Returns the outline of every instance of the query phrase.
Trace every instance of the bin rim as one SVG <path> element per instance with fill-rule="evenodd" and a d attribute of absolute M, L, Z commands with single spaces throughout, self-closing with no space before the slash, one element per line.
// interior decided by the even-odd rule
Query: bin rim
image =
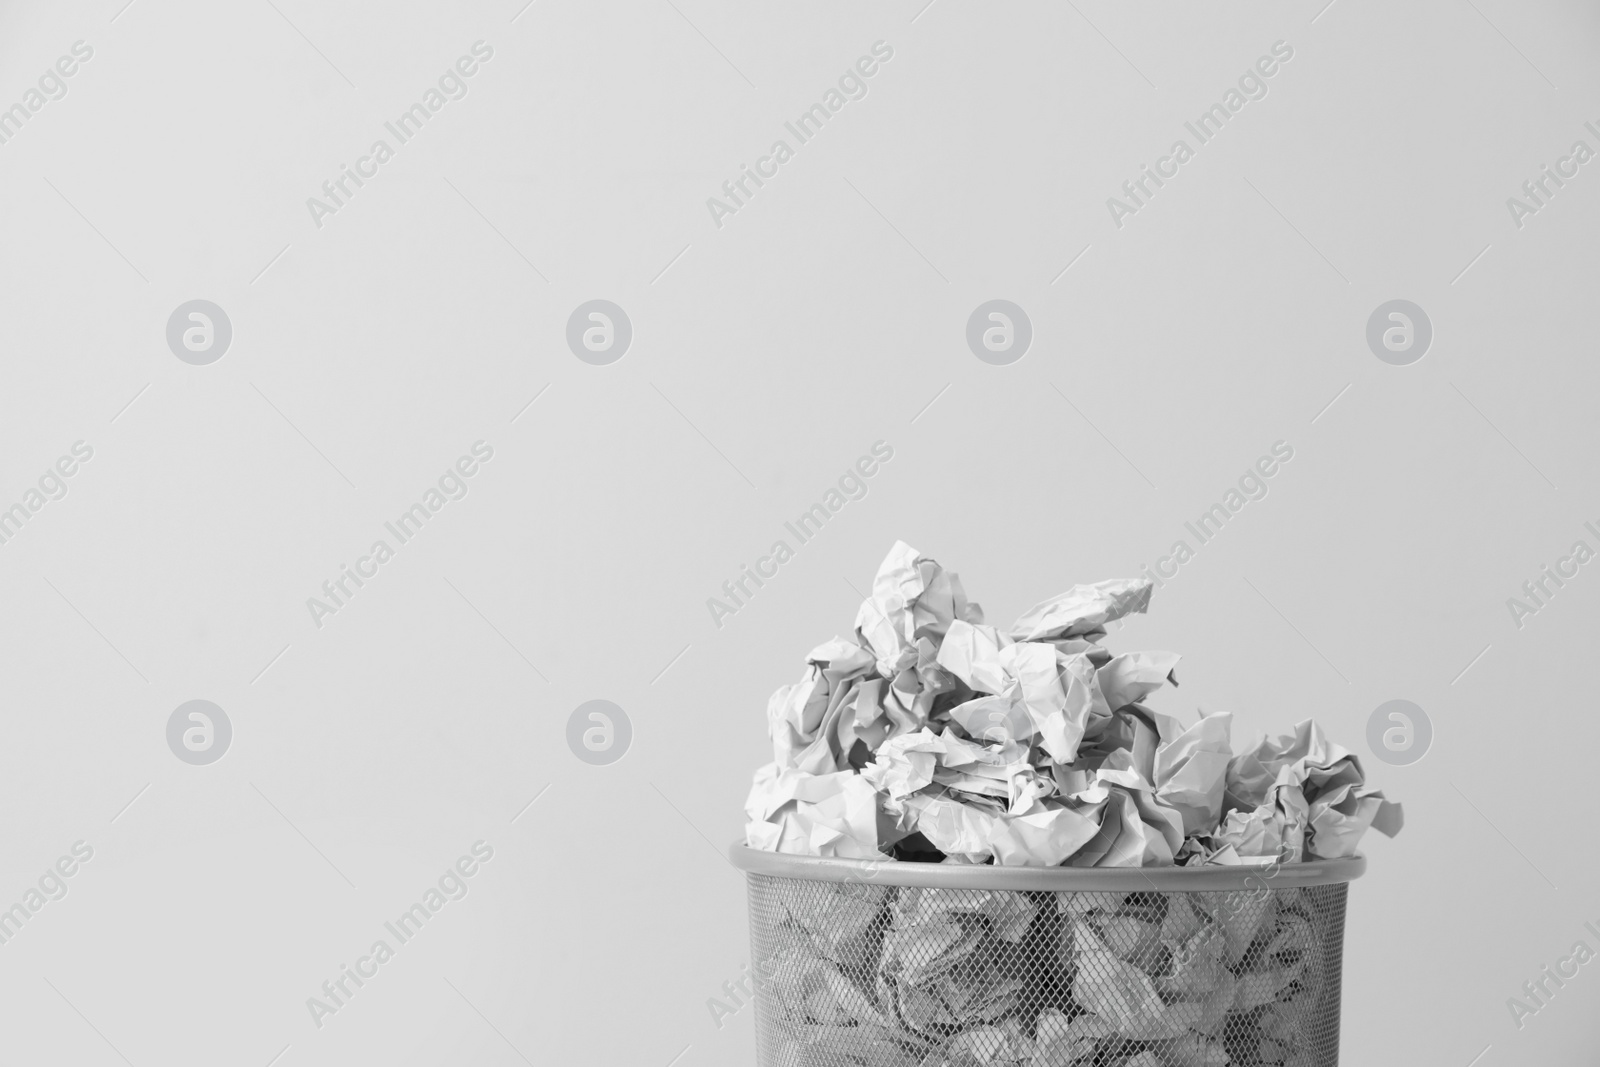
<path fill-rule="evenodd" d="M 735 867 L 750 874 L 797 880 L 974 890 L 1084 892 L 1106 891 L 1215 892 L 1288 888 L 1348 883 L 1364 875 L 1367 859 L 1359 854 L 1337 859 L 1317 859 L 1277 865 L 1276 870 L 1255 865 L 1226 865 L 1108 868 L 1036 867 L 925 863 L 891 860 L 873 861 L 781 853 L 751 848 L 741 842 L 731 844 L 728 855 Z"/>

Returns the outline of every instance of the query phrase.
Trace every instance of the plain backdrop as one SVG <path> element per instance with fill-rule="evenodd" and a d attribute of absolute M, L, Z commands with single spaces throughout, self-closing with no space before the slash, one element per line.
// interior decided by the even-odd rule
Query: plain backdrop
<path fill-rule="evenodd" d="M 819 642 L 847 630 L 879 559 L 901 538 L 956 570 L 995 623 L 1076 582 L 1137 574 L 1280 440 L 1294 457 L 1109 643 L 1185 654 L 1166 712 L 1234 711 L 1237 746 L 1314 716 L 1408 812 L 1402 836 L 1365 842 L 1371 872 L 1351 889 L 1342 1022 L 1348 1064 L 1586 1065 L 1597 1041 L 1600 972 L 1587 967 L 1519 1030 L 1505 1003 L 1600 921 L 1594 784 L 1600 740 L 1591 694 L 1600 564 L 1585 566 L 1519 627 L 1506 603 L 1599 520 L 1593 317 L 1600 163 L 1588 163 L 1519 227 L 1506 202 L 1600 125 L 1600 12 L 1575 0 L 822 3 L 295 0 L 0 2 L 0 108 L 20 102 L 79 40 L 94 51 L 0 148 L 0 509 L 19 502 L 79 440 L 94 452 L 0 549 L 0 907 L 19 900 L 79 840 L 94 854 L 0 951 L 0 1061 L 94 1065 L 546 1064 L 749 1065 L 755 1055 L 749 1009 L 717 1027 L 706 1005 L 749 959 L 743 882 L 726 860 L 752 770 L 768 757 L 764 704 Z M 706 604 L 879 440 L 894 456 L 737 614 L 714 623 Z M 306 1005 L 478 841 L 494 851 L 454 899 L 320 1027 Z M 1256 98 L 1119 227 L 1106 206 L 1278 41 L 1294 50 Z M 1368 716 L 1396 697 L 1424 708 L 1435 734 L 1425 759 L 1397 768 L 1367 755 Z M 1394 298 L 1423 307 L 1435 336 L 1421 361 L 1394 367 L 1368 349 L 1367 317 Z M 1034 333 L 1023 359 L 994 367 L 968 350 L 967 317 L 991 298 L 1023 307 Z M 623 707 L 634 732 L 623 759 L 596 767 L 568 750 L 568 715 L 593 698 Z M 568 316 L 595 298 L 624 308 L 634 335 L 622 359 L 597 367 L 567 348 Z M 221 760 L 195 767 L 167 747 L 168 717 L 195 698 L 224 708 L 234 735 Z M 168 349 L 168 317 L 196 298 L 224 309 L 233 337 L 221 360 L 197 367 Z M 784 130 L 880 40 L 894 55 L 804 146 Z M 403 547 L 384 530 L 479 441 L 494 455 Z M 480 40 L 493 54 L 405 145 L 384 130 Z M 796 154 L 720 226 L 705 202 L 783 137 Z M 315 619 L 306 602 L 383 537 L 397 551 L 335 614 Z M 334 214 L 315 218 L 306 203 L 383 137 L 396 151 Z"/>

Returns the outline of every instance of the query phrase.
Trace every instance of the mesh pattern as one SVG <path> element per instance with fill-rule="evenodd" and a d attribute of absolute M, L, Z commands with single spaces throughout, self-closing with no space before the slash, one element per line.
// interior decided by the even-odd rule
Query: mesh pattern
<path fill-rule="evenodd" d="M 900 887 L 853 882 L 835 883 L 749 874 L 758 1067 L 1333 1067 L 1337 1064 L 1342 944 L 1347 885 L 1221 892 L 1038 892 Z"/>

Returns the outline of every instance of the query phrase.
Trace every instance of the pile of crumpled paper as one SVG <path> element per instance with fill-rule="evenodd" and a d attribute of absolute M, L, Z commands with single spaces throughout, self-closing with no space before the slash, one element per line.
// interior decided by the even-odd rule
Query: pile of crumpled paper
<path fill-rule="evenodd" d="M 1290 735 L 1232 753 L 1229 713 L 1203 715 L 1190 726 L 1140 703 L 1169 682 L 1180 657 L 1166 652 L 1113 653 L 1101 646 L 1107 623 L 1146 609 L 1153 587 L 1148 580 L 1110 580 L 1071 589 L 1028 610 L 1008 631 L 984 624 L 980 606 L 968 601 L 956 575 L 899 541 L 882 564 L 850 634 L 814 648 L 803 680 L 776 691 L 767 708 L 775 761 L 758 770 L 746 804 L 748 846 L 772 851 L 847 858 L 887 858 L 998 865 L 1116 867 L 1285 862 L 1351 856 L 1368 826 L 1391 836 L 1401 828 L 1402 809 L 1365 784 L 1360 762 L 1306 720 Z"/>
<path fill-rule="evenodd" d="M 1007 632 L 986 625 L 952 573 L 898 542 L 880 569 L 851 634 L 814 649 L 804 679 L 773 694 L 768 713 L 775 759 L 758 772 L 746 806 L 750 847 L 819 856 L 965 864 L 1101 867 L 1242 864 L 1263 866 L 1260 892 L 1044 892 L 900 887 L 874 883 L 878 866 L 849 882 L 773 879 L 758 985 L 781 1067 L 1216 1067 L 1264 1064 L 1305 1067 L 1322 1061 L 1317 1030 L 1327 1025 L 1328 949 L 1343 903 L 1319 889 L 1271 888 L 1272 864 L 1352 855 L 1369 825 L 1392 837 L 1401 827 L 1402 810 L 1365 784 L 1359 760 L 1305 721 L 1290 735 L 1233 754 L 1227 714 L 1203 716 L 1189 727 L 1141 702 L 1173 679 L 1177 656 L 1165 652 L 1114 654 L 1100 646 L 1107 623 L 1147 607 L 1152 584 L 1134 579 L 1079 586 L 1030 610 Z"/>

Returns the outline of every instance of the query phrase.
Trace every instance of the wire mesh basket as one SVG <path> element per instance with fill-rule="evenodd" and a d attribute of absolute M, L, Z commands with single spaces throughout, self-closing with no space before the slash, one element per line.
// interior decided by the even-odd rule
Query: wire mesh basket
<path fill-rule="evenodd" d="M 1338 1056 L 1342 940 L 1348 882 L 1365 872 L 1363 857 L 1294 863 L 1268 868 L 1029 868 L 841 860 L 773 853 L 734 845 L 730 856 L 748 877 L 759 1067 L 1336 1067 Z"/>

